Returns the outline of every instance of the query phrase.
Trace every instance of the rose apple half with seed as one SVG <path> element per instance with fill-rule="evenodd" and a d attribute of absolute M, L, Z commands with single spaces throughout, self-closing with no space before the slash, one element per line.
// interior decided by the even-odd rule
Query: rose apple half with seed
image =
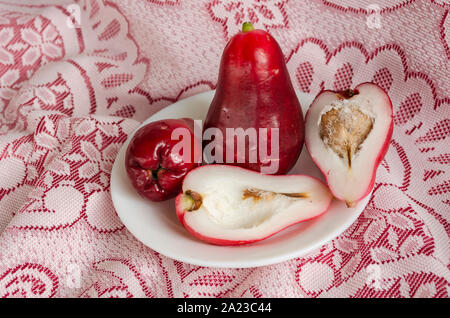
<path fill-rule="evenodd" d="M 393 113 L 391 99 L 380 87 L 372 83 L 364 83 L 359 85 L 355 89 L 338 92 L 326 90 L 322 92 L 315 98 L 308 111 L 305 118 L 306 138 L 306 145 L 311 157 L 324 175 L 330 189 L 335 197 L 346 202 L 348 207 L 353 207 L 357 201 L 368 195 L 373 189 L 377 168 L 388 149 L 393 129 Z"/>
<path fill-rule="evenodd" d="M 324 183 L 312 177 L 303 175 L 266 175 L 239 167 L 226 165 L 206 165 L 190 171 L 186 176 L 183 182 L 182 192 L 177 197 L 175 201 L 176 211 L 178 218 L 184 227 L 192 234 L 198 238 L 209 243 L 219 245 L 238 245 L 250 243 L 265 239 L 294 224 L 317 217 L 327 210 L 332 200 L 332 194 Z"/>
<path fill-rule="evenodd" d="M 194 137 L 194 123 L 192 119 L 184 118 L 182 119 L 169 119 L 152 122 L 144 126 L 137 131 L 131 140 L 127 149 L 125 162 L 127 174 L 134 188 L 143 196 L 153 201 L 163 201 L 174 197 L 180 192 L 182 181 L 187 172 L 199 165 L 198 163 L 199 153 L 201 159 L 201 143 Z"/>

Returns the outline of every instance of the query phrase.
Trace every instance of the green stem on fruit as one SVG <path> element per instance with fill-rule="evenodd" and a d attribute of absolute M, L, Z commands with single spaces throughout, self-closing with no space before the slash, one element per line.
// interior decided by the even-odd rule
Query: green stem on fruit
<path fill-rule="evenodd" d="M 244 22 L 242 28 L 242 32 L 249 32 L 254 30 L 254 28 L 251 22 Z"/>

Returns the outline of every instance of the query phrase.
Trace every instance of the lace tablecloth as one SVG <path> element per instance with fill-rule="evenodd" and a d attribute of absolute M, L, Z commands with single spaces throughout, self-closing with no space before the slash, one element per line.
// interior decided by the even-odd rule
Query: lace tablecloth
<path fill-rule="evenodd" d="M 379 0 L 375 1 L 309 0 L 170 0 L 72 1 L 38 0 L 30 1 L 0 0 L 0 296 L 7 297 L 348 297 L 449 297 L 450 139 L 450 24 L 449 3 L 444 0 Z M 157 253 L 136 240 L 121 223 L 112 205 L 109 189 L 110 170 L 119 148 L 136 126 L 147 117 L 175 101 L 214 88 L 222 49 L 244 21 L 252 21 L 257 28 L 268 30 L 277 40 L 285 53 L 289 70 L 296 88 L 315 95 L 322 89 L 344 89 L 365 81 L 373 81 L 385 89 L 393 100 L 395 127 L 389 151 L 379 168 L 372 199 L 357 221 L 341 236 L 303 257 L 272 266 L 246 269 L 204 268 L 178 262 Z"/>

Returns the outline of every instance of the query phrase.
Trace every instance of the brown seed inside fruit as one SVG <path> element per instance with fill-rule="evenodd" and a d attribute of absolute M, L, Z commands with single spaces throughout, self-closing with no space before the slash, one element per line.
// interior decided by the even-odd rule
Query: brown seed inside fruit
<path fill-rule="evenodd" d="M 194 211 L 200 208 L 202 204 L 202 197 L 199 193 L 189 190 L 187 190 L 184 194 L 184 198 L 187 212 L 188 211 Z"/>
<path fill-rule="evenodd" d="M 255 202 L 260 200 L 263 199 L 269 200 L 273 198 L 277 195 L 281 195 L 286 196 L 292 198 L 307 198 L 309 194 L 305 193 L 280 193 L 251 188 L 248 188 L 243 191 L 243 199 L 245 200 L 251 198 L 255 201 Z"/>
<path fill-rule="evenodd" d="M 352 159 L 359 150 L 361 145 L 373 128 L 373 120 L 366 114 L 361 111 L 357 105 L 346 105 L 338 108 L 333 108 L 321 116 L 320 127 L 320 138 L 340 157 L 346 159 L 350 170 L 352 164 Z"/>

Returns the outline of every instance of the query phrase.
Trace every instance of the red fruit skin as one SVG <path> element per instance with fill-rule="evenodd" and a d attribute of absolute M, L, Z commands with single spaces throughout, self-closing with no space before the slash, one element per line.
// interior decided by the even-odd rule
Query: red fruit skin
<path fill-rule="evenodd" d="M 180 192 L 183 179 L 187 172 L 199 165 L 195 160 L 195 153 L 201 150 L 201 146 L 198 140 L 194 138 L 194 123 L 192 119 L 184 118 L 182 119 L 169 119 L 152 122 L 137 131 L 130 142 L 126 152 L 125 165 L 128 176 L 133 186 L 140 195 L 152 201 L 163 201 L 174 197 Z M 171 140 L 172 132 L 177 128 L 186 128 L 190 132 L 191 140 L 191 160 L 187 161 L 183 160 L 183 156 L 172 148 L 181 140 Z"/>
<path fill-rule="evenodd" d="M 352 90 L 357 91 L 360 86 L 369 84 L 377 86 L 381 90 L 386 94 L 387 99 L 389 102 L 388 108 L 389 107 L 391 111 L 391 115 L 390 117 L 391 121 L 388 132 L 385 139 L 382 147 L 379 152 L 372 168 L 373 173 L 370 181 L 369 185 L 363 194 L 355 201 L 358 201 L 367 196 L 372 190 L 374 186 L 376 176 L 376 172 L 377 168 L 383 159 L 388 150 L 393 132 L 393 109 L 392 102 L 386 92 L 382 88 L 375 84 L 370 82 L 363 82 Z M 307 139 L 305 145 L 313 161 L 322 173 L 326 181 L 329 185 L 327 173 L 318 165 L 317 160 L 311 153 L 309 144 Z M 322 93 L 329 92 L 338 94 L 343 92 L 338 91 L 328 90 L 324 90 L 317 95 L 311 104 L 314 105 L 315 101 L 319 98 Z M 337 199 L 346 201 L 345 199 L 336 194 L 330 186 L 329 189 Z M 311 107 L 310 107 L 306 113 L 305 118 L 307 122 Z"/>
<path fill-rule="evenodd" d="M 185 209 L 182 203 L 183 192 L 176 196 L 175 200 L 175 204 L 176 214 L 178 219 L 183 226 L 190 233 L 195 237 L 201 240 L 210 244 L 222 246 L 233 246 L 250 244 L 264 240 L 282 231 L 287 228 L 300 223 L 314 219 L 324 214 L 329 208 L 333 200 L 330 200 L 326 208 L 320 213 L 312 217 L 307 219 L 303 219 L 288 225 L 266 236 L 257 239 L 251 240 L 228 240 L 207 236 L 200 233 L 188 225 L 185 221 L 185 215 L 190 212 Z M 311 178 L 315 179 L 323 183 L 323 181 L 311 176 L 307 176 Z M 290 175 L 287 177 L 294 176 L 296 175 Z M 214 165 L 208 165 L 209 167 Z M 201 167 L 205 169 L 205 166 Z M 242 169 L 246 169 L 241 167 L 240 167 Z"/>
<path fill-rule="evenodd" d="M 225 48 L 222 56 L 216 92 L 205 121 L 204 129 L 215 127 L 221 129 L 225 142 L 226 128 L 256 128 L 258 134 L 258 128 L 268 128 L 267 140 L 269 157 L 270 155 L 270 128 L 279 128 L 279 157 L 273 160 L 279 160 L 277 174 L 285 174 L 294 166 L 300 154 L 304 139 L 304 127 L 302 110 L 291 81 L 285 62 L 284 56 L 276 40 L 266 32 L 259 29 L 247 32 L 240 32 L 231 39 Z M 246 139 L 246 162 L 242 164 L 237 163 L 237 156 L 242 154 L 237 154 L 235 150 L 230 149 L 234 154 L 234 160 L 232 164 L 260 172 L 262 166 L 270 166 L 270 162 L 264 162 L 266 158 L 258 158 L 257 163 L 249 163 L 248 151 L 250 143 Z M 226 149 L 224 144 L 221 150 L 226 164 Z M 204 141 L 205 146 L 209 141 Z"/>

